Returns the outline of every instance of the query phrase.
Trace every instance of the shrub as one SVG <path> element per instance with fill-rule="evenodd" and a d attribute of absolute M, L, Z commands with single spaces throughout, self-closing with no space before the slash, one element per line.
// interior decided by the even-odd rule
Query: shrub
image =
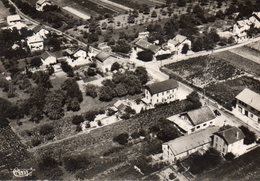
<path fill-rule="evenodd" d="M 84 122 L 84 117 L 83 119 L 82 115 L 77 115 L 72 118 L 72 122 L 73 124 L 78 125 L 83 122 Z"/>
<path fill-rule="evenodd" d="M 73 155 L 75 156 L 65 157 L 63 159 L 65 169 L 69 172 L 74 173 L 79 170 L 87 169 L 90 164 L 90 162 L 87 158 L 87 157 L 79 155 L 77 156 Z"/>
<path fill-rule="evenodd" d="M 86 95 L 92 97 L 93 98 L 97 97 L 97 86 L 96 86 L 92 84 L 88 84 L 85 88 Z"/>
<path fill-rule="evenodd" d="M 137 132 L 135 132 L 131 134 L 131 137 L 134 139 L 136 139 L 140 137 L 140 134 Z"/>
<path fill-rule="evenodd" d="M 5 118 L 0 117 L 0 128 L 3 128 L 8 126 L 9 125 L 9 121 Z"/>
<path fill-rule="evenodd" d="M 145 62 L 148 62 L 153 60 L 153 53 L 149 50 L 143 50 L 145 51 L 138 52 L 137 55 L 137 59 L 141 60 Z"/>
<path fill-rule="evenodd" d="M 241 129 L 245 136 L 244 140 L 244 144 L 248 145 L 253 143 L 256 142 L 256 134 L 250 130 L 246 127 L 244 126 L 242 126 L 238 127 Z"/>
<path fill-rule="evenodd" d="M 41 144 L 41 140 L 37 139 L 39 138 L 35 138 L 31 140 L 31 144 L 34 148 L 35 147 Z"/>
<path fill-rule="evenodd" d="M 169 175 L 169 179 L 172 180 L 176 178 L 176 175 L 174 173 L 170 173 Z"/>
<path fill-rule="evenodd" d="M 128 133 L 123 133 L 113 138 L 113 141 L 117 142 L 122 145 L 126 145 L 128 143 L 128 139 L 129 137 Z"/>
<path fill-rule="evenodd" d="M 118 71 L 121 67 L 121 66 L 118 62 L 114 62 L 111 67 L 111 72 L 114 72 L 112 71 L 117 70 Z"/>
<path fill-rule="evenodd" d="M 229 152 L 224 156 L 227 161 L 232 161 L 235 157 L 235 155 L 231 152 Z"/>
<path fill-rule="evenodd" d="M 45 125 L 41 126 L 40 130 L 39 131 L 40 135 L 46 135 L 52 133 L 54 128 L 52 125 L 46 124 L 48 125 Z"/>

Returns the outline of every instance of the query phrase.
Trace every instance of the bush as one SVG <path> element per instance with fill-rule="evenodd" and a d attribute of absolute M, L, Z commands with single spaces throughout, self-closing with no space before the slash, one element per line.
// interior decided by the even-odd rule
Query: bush
<path fill-rule="evenodd" d="M 65 157 L 63 159 L 65 169 L 69 172 L 74 173 L 79 170 L 87 169 L 90 164 L 90 162 L 87 158 L 87 157 L 79 155 L 77 156 L 73 155 L 75 156 Z"/>
<path fill-rule="evenodd" d="M 3 128 L 8 126 L 9 124 L 9 122 L 6 118 L 0 117 L 0 128 Z"/>
<path fill-rule="evenodd" d="M 113 141 L 117 142 L 122 145 L 126 145 L 128 143 L 128 139 L 129 137 L 128 133 L 123 133 L 113 138 Z"/>
<path fill-rule="evenodd" d="M 118 62 L 114 62 L 111 67 L 111 72 L 112 72 L 116 70 L 118 71 L 121 67 L 121 66 Z"/>
<path fill-rule="evenodd" d="M 227 161 L 231 161 L 234 160 L 235 156 L 232 152 L 229 152 L 224 156 Z"/>
<path fill-rule="evenodd" d="M 85 88 L 86 95 L 92 97 L 93 98 L 97 97 L 97 86 L 96 86 L 92 84 L 88 84 Z"/>
<path fill-rule="evenodd" d="M 82 116 L 83 115 L 77 115 L 73 117 L 72 122 L 73 124 L 78 125 L 83 122 L 84 122 L 84 120 Z"/>
<path fill-rule="evenodd" d="M 169 175 L 169 179 L 172 180 L 176 178 L 176 175 L 174 173 L 170 173 Z"/>
<path fill-rule="evenodd" d="M 137 59 L 141 60 L 145 62 L 148 62 L 153 60 L 153 53 L 149 50 L 143 50 L 145 51 L 138 52 L 137 55 Z"/>
<path fill-rule="evenodd" d="M 41 140 L 37 138 L 35 138 L 31 140 L 31 144 L 34 148 L 35 147 L 41 144 Z"/>
<path fill-rule="evenodd" d="M 48 125 L 45 125 L 41 126 L 41 127 L 39 131 L 40 135 L 44 135 L 42 136 L 49 134 L 53 132 L 54 128 L 52 125 L 46 124 Z"/>
<path fill-rule="evenodd" d="M 134 139 L 136 139 L 140 137 L 140 134 L 137 132 L 135 132 L 131 134 L 131 137 Z"/>

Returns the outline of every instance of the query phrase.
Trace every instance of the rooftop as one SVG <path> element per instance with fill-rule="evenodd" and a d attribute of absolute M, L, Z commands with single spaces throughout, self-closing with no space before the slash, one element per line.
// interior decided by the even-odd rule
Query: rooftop
<path fill-rule="evenodd" d="M 176 80 L 172 79 L 170 79 L 160 82 L 155 83 L 147 85 L 146 88 L 150 91 L 151 95 L 152 95 L 163 92 L 170 90 L 175 89 L 178 87 L 178 82 Z"/>
<path fill-rule="evenodd" d="M 38 33 L 41 29 L 45 29 L 44 28 L 42 25 L 38 25 L 32 29 L 34 33 Z"/>
<path fill-rule="evenodd" d="M 42 37 L 38 35 L 35 35 L 28 37 L 27 40 L 29 43 L 42 42 L 44 41 Z"/>
<path fill-rule="evenodd" d="M 49 57 L 52 56 L 56 57 L 54 56 L 55 55 L 47 51 L 45 51 L 41 56 L 42 59 L 45 60 Z"/>
<path fill-rule="evenodd" d="M 194 126 L 208 121 L 212 120 L 216 118 L 212 111 L 211 110 L 208 106 L 205 106 L 199 109 L 194 110 L 187 112 L 187 114 L 189 117 L 191 121 Z"/>
<path fill-rule="evenodd" d="M 246 88 L 236 96 L 236 100 L 237 99 L 243 102 L 252 107 L 258 111 L 260 111 L 260 94 L 257 93 L 247 88 Z"/>
<path fill-rule="evenodd" d="M 230 128 L 216 132 L 217 133 L 213 133 L 219 136 L 224 139 L 224 140 L 228 145 L 231 144 L 232 144 L 245 138 L 245 136 L 241 130 L 239 128 L 235 127 L 232 127 Z"/>
<path fill-rule="evenodd" d="M 21 20 L 21 19 L 20 15 L 9 15 L 11 16 L 7 16 L 7 21 L 17 21 Z"/>
<path fill-rule="evenodd" d="M 112 55 L 107 52 L 102 51 L 96 55 L 96 58 L 101 62 L 103 62 L 111 56 Z"/>
<path fill-rule="evenodd" d="M 211 142 L 211 135 L 219 129 L 219 127 L 209 127 L 209 128 L 202 130 L 192 134 L 186 136 L 182 136 L 171 141 L 162 144 L 166 145 L 165 144 L 169 146 L 174 155 L 178 155 L 187 151 Z"/>
<path fill-rule="evenodd" d="M 46 2 L 52 3 L 51 2 L 50 0 L 38 0 L 37 3 L 37 4 L 41 5 Z"/>
<path fill-rule="evenodd" d="M 187 38 L 187 37 L 179 34 L 177 35 L 172 39 L 171 39 L 167 42 L 176 46 L 180 44 L 186 40 Z"/>

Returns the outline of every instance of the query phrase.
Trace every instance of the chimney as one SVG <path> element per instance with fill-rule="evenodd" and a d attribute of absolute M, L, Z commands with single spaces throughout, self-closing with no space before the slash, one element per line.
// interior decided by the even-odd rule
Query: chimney
<path fill-rule="evenodd" d="M 236 139 L 239 139 L 239 132 L 237 130 L 236 135 Z"/>

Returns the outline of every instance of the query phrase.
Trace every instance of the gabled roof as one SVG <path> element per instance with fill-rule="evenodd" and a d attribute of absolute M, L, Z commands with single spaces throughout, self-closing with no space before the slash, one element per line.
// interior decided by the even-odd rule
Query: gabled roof
<path fill-rule="evenodd" d="M 171 39 L 167 42 L 176 46 L 180 44 L 186 40 L 187 38 L 187 37 L 179 34 L 177 35 L 172 39 Z"/>
<path fill-rule="evenodd" d="M 205 107 L 187 112 L 187 114 L 189 117 L 193 125 L 195 126 L 202 123 L 207 122 L 216 118 L 215 116 L 208 106 L 205 106 Z"/>
<path fill-rule="evenodd" d="M 47 51 L 45 51 L 41 56 L 42 59 L 45 60 L 49 57 L 51 56 L 55 57 L 54 54 L 51 53 Z"/>
<path fill-rule="evenodd" d="M 163 92 L 170 90 L 175 89 L 178 87 L 178 82 L 176 80 L 172 79 L 170 79 L 160 82 L 154 83 L 146 86 L 146 90 L 147 88 L 151 94 L 152 95 Z"/>
<path fill-rule="evenodd" d="M 32 29 L 34 33 L 38 33 L 41 29 L 45 29 L 44 28 L 42 25 L 38 25 Z"/>
<path fill-rule="evenodd" d="M 112 55 L 107 52 L 102 51 L 101 53 L 100 51 L 100 53 L 96 55 L 96 57 L 99 61 L 103 63 L 103 62 L 111 56 Z"/>
<path fill-rule="evenodd" d="M 219 131 L 213 134 L 217 135 L 223 139 L 226 143 L 227 145 L 232 144 L 245 138 L 245 137 L 244 133 L 238 128 L 236 127 L 232 127 L 221 131 Z"/>
<path fill-rule="evenodd" d="M 27 41 L 30 43 L 43 42 L 44 41 L 42 37 L 38 35 L 34 35 L 29 37 L 28 36 Z"/>
<path fill-rule="evenodd" d="M 209 144 L 211 142 L 211 138 L 212 134 L 218 130 L 218 127 L 209 127 L 209 128 L 199 131 L 189 135 L 183 136 L 180 137 L 168 142 L 162 144 L 164 145 L 168 145 L 173 153 L 174 155 L 178 155 L 203 145 L 205 144 Z"/>
<path fill-rule="evenodd" d="M 50 0 L 38 0 L 37 3 L 37 4 L 41 5 L 46 2 L 52 3 L 51 2 Z"/>
<path fill-rule="evenodd" d="M 236 100 L 237 99 L 243 102 L 252 107 L 258 111 L 260 111 L 260 94 L 257 93 L 247 88 L 246 88 L 236 96 Z"/>
<path fill-rule="evenodd" d="M 17 21 L 21 20 L 21 19 L 20 15 L 16 14 L 18 15 L 13 15 L 7 16 L 7 21 Z"/>
<path fill-rule="evenodd" d="M 149 50 L 155 54 L 160 50 L 160 47 L 153 44 L 149 46 L 148 50 Z"/>
<path fill-rule="evenodd" d="M 153 45 L 153 44 L 144 39 L 139 39 L 135 44 L 139 47 L 143 49 L 149 49 L 150 46 Z"/>

